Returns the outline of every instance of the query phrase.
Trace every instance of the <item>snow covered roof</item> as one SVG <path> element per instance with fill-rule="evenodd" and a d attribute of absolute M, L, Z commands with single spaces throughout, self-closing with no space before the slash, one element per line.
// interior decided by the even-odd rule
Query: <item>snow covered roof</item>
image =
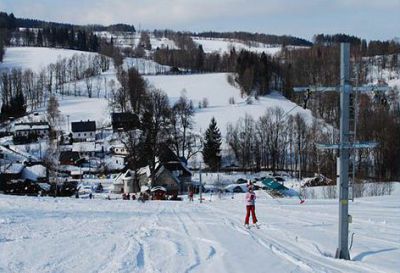
<path fill-rule="evenodd" d="M 241 184 L 231 184 L 226 186 L 225 189 L 226 190 L 232 192 L 235 188 L 240 187 L 243 192 L 247 192 L 248 191 L 247 184 L 248 183 L 243 183 Z"/>
<path fill-rule="evenodd" d="M 70 174 L 71 172 L 71 175 L 81 175 L 82 173 L 82 171 L 80 170 L 71 170 Z"/>
<path fill-rule="evenodd" d="M 23 179 L 28 179 L 34 181 L 38 180 L 38 178 L 45 178 L 46 176 L 47 169 L 45 166 L 38 164 L 40 165 L 37 165 L 29 166 L 23 169 L 22 176 Z"/>
<path fill-rule="evenodd" d="M 72 146 L 72 151 L 75 152 L 101 152 L 102 150 L 102 146 L 100 145 L 96 145 L 96 143 L 94 142 L 74 142 Z"/>
<path fill-rule="evenodd" d="M 146 175 L 147 177 L 151 177 L 149 176 L 151 175 L 149 166 L 145 166 L 147 167 L 143 167 L 139 169 L 138 174 L 141 175 Z"/>
<path fill-rule="evenodd" d="M 14 131 L 18 131 L 35 130 L 49 130 L 50 128 L 49 124 L 46 122 L 35 122 L 31 123 L 19 123 L 14 125 Z"/>
<path fill-rule="evenodd" d="M 133 175 L 133 172 L 130 170 L 128 170 L 124 173 L 122 173 L 115 178 L 113 182 L 114 185 L 119 185 L 124 184 L 124 180 L 132 179 Z"/>
<path fill-rule="evenodd" d="M 24 164 L 20 163 L 10 163 L 6 168 L 3 173 L 8 174 L 17 174 L 21 173 L 24 168 L 25 168 Z"/>
<path fill-rule="evenodd" d="M 151 190 L 151 192 L 160 191 L 162 191 L 167 192 L 166 188 L 161 186 L 155 186 L 157 187 L 153 187 Z"/>

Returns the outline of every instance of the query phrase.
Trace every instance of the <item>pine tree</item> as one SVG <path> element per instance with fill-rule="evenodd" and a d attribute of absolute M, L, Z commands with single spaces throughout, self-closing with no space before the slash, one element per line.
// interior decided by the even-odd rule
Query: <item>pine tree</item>
<path fill-rule="evenodd" d="M 220 157 L 221 147 L 221 134 L 216 122 L 214 116 L 211 120 L 209 127 L 206 132 L 205 137 L 203 149 L 202 153 L 204 162 L 209 166 L 212 171 L 216 171 L 220 167 L 221 155 Z"/>

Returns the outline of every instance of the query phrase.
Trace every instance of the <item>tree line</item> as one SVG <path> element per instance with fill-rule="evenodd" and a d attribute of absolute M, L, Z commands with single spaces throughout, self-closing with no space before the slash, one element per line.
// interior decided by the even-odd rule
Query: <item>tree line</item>
<path fill-rule="evenodd" d="M 393 40 L 379 41 L 381 40 L 372 40 L 368 42 L 364 39 L 355 36 L 343 34 L 336 34 L 332 35 L 326 34 L 318 34 L 313 37 L 314 45 L 320 45 L 331 46 L 339 43 L 344 42 L 350 43 L 352 47 L 358 48 L 362 56 L 371 56 L 382 55 L 399 54 L 400 52 L 400 44 Z"/>
<path fill-rule="evenodd" d="M 19 29 L 13 32 L 10 44 L 14 46 L 29 46 L 42 47 L 63 48 L 83 51 L 98 52 L 100 45 L 100 39 L 94 34 L 85 30 L 77 30 L 65 28 L 59 28 L 52 26 L 54 27 L 46 27 L 39 29 L 32 29 L 28 28 L 20 30 Z"/>
<path fill-rule="evenodd" d="M 250 43 L 255 42 L 274 45 L 284 45 L 284 46 L 288 45 L 301 46 L 311 46 L 312 44 L 311 42 L 301 38 L 285 35 L 280 36 L 278 35 L 273 35 L 261 33 L 237 32 L 219 32 L 209 31 L 207 32 L 195 33 L 191 33 L 192 36 L 195 36 L 207 38 L 216 38 L 231 39 L 238 40 Z"/>
<path fill-rule="evenodd" d="M 311 175 L 319 170 L 328 175 L 334 175 L 333 167 L 334 156 L 327 154 L 319 153 L 315 145 L 320 141 L 325 141 L 329 138 L 329 134 L 322 122 L 315 119 L 311 121 L 305 119 L 302 115 L 298 114 L 294 116 L 286 116 L 282 108 L 277 107 L 267 109 L 266 113 L 256 120 L 250 115 L 241 118 L 235 123 L 228 124 L 227 129 L 226 140 L 237 161 L 242 169 L 249 170 L 258 171 L 266 169 L 274 171 L 281 170 L 289 171 L 294 173 L 300 171 L 304 174 Z M 324 160 L 318 161 L 323 158 Z"/>

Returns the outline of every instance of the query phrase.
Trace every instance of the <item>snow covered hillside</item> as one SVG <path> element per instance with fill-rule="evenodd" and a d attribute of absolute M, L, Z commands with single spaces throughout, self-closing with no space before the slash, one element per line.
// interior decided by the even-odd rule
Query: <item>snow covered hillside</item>
<path fill-rule="evenodd" d="M 243 227 L 244 209 L 243 194 L 237 194 L 233 200 L 227 195 L 220 200 L 213 195 L 211 203 L 207 194 L 203 204 L 196 202 L 150 201 L 143 204 L 136 201 L 85 199 L 21 197 L 0 195 L 0 272 L 69 272 L 169 272 L 173 273 L 182 272 L 250 272 L 254 273 L 275 272 L 361 272 L 397 272 L 400 267 L 400 200 L 398 196 L 358 199 L 350 205 L 350 214 L 354 217 L 349 231 L 355 234 L 351 252 L 351 261 L 333 259 L 337 245 L 337 200 L 309 200 L 301 206 L 296 199 L 270 199 L 263 193 L 257 191 L 257 215 L 261 224 L 260 230 L 252 227 L 249 231 Z"/>
<path fill-rule="evenodd" d="M 257 53 L 265 53 L 271 55 L 276 55 L 281 51 L 282 47 L 281 45 L 266 44 L 258 42 L 253 42 L 250 44 L 239 40 L 218 38 L 193 37 L 192 36 L 193 41 L 198 44 L 202 46 L 205 53 L 214 53 L 216 52 L 221 54 L 228 53 L 231 49 L 235 48 L 236 51 L 245 50 Z M 286 46 L 290 49 L 305 48 L 304 46 Z"/>
<path fill-rule="evenodd" d="M 62 49 L 49 48 L 41 47 L 10 47 L 6 49 L 6 53 L 4 57 L 3 63 L 0 63 L 0 72 L 9 70 L 13 68 L 19 68 L 25 70 L 30 69 L 34 72 L 40 72 L 41 69 L 46 67 L 50 64 L 53 64 L 57 62 L 57 60 L 64 58 L 70 58 L 76 54 L 96 54 L 98 53 L 93 53 L 74 50 Z"/>
<path fill-rule="evenodd" d="M 267 108 L 280 106 L 286 112 L 293 109 L 291 114 L 301 113 L 308 121 L 312 121 L 312 116 L 311 112 L 300 107 L 294 108 L 296 105 L 279 94 L 273 93 L 265 97 L 260 97 L 259 100 L 254 100 L 252 104 L 246 104 L 245 99 L 240 96 L 240 90 L 230 85 L 227 81 L 227 73 L 213 73 L 211 74 L 185 75 L 169 76 L 147 76 L 146 78 L 150 83 L 166 92 L 170 98 L 171 102 L 176 101 L 182 93 L 183 89 L 186 96 L 193 101 L 195 108 L 206 97 L 210 105 L 206 108 L 196 109 L 195 119 L 196 123 L 196 127 L 199 132 L 204 132 L 207 128 L 212 117 L 215 117 L 219 127 L 224 136 L 228 122 L 234 123 L 240 118 L 249 113 L 255 120 L 266 112 Z M 235 104 L 228 103 L 230 98 L 234 98 Z"/>
<path fill-rule="evenodd" d="M 209 53 L 217 52 L 221 54 L 228 53 L 233 47 L 237 52 L 243 49 L 254 52 L 259 53 L 265 52 L 267 54 L 274 55 L 281 51 L 281 45 L 270 45 L 259 43 L 254 42 L 254 45 L 247 45 L 242 42 L 238 40 L 225 39 L 219 38 L 210 38 L 196 37 L 192 37 L 195 43 L 202 45 L 204 52 Z"/>
<path fill-rule="evenodd" d="M 240 118 L 248 114 L 255 119 L 263 115 L 268 107 L 282 107 L 284 111 L 288 111 L 297 105 L 276 93 L 261 98 L 248 105 L 240 95 L 240 90 L 230 85 L 227 81 L 227 73 L 209 73 L 211 74 L 145 76 L 149 83 L 166 92 L 170 98 L 171 103 L 175 103 L 184 89 L 187 97 L 193 101 L 195 107 L 206 98 L 209 104 L 207 108 L 196 109 L 195 119 L 197 132 L 204 132 L 207 128 L 212 117 L 214 116 L 223 135 L 229 122 L 234 123 Z M 99 124 L 105 124 L 109 119 L 107 93 L 110 89 L 109 84 L 112 79 L 119 88 L 115 70 L 112 66 L 110 70 L 92 79 L 93 89 L 93 99 L 87 97 L 85 80 L 66 84 L 65 88 L 69 90 L 78 89 L 82 97 L 59 96 L 60 110 L 66 122 L 69 115 L 69 121 L 90 120 L 96 120 Z M 25 69 L 29 68 L 35 71 L 40 71 L 40 68 L 56 62 L 58 58 L 69 58 L 81 51 L 30 47 L 32 48 L 7 48 L 4 64 L 0 64 L 0 69 L 7 69 L 18 67 Z M 142 59 L 126 58 L 124 64 L 126 68 L 134 66 L 143 74 L 148 73 L 152 74 L 165 71 L 169 68 L 158 64 L 153 61 Z M 297 107 L 290 114 L 301 113 L 309 122 L 313 119 L 310 111 Z M 235 103 L 230 105 L 229 100 L 233 98 Z"/>
<path fill-rule="evenodd" d="M 93 32 L 100 37 L 109 41 L 112 38 L 115 45 L 119 47 L 128 47 L 135 48 L 138 46 L 142 32 L 122 32 L 118 31 L 114 32 L 106 31 Z M 160 38 L 155 37 L 153 33 L 150 33 L 150 43 L 153 50 L 157 48 L 161 48 L 178 49 L 178 48 L 173 41 L 169 39 L 164 37 Z"/>

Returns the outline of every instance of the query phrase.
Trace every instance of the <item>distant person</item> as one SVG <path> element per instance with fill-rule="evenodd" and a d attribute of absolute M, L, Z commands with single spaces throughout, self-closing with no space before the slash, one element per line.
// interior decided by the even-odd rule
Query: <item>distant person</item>
<path fill-rule="evenodd" d="M 194 200 L 193 196 L 194 198 L 194 194 L 193 190 L 190 190 L 188 195 L 189 197 L 189 201 L 193 202 Z"/>
<path fill-rule="evenodd" d="M 259 227 L 257 224 L 258 221 L 255 212 L 255 203 L 256 197 L 255 193 L 253 189 L 253 185 L 250 183 L 248 186 L 248 191 L 245 198 L 246 200 L 246 208 L 245 227 L 250 229 L 249 224 L 250 212 L 252 217 L 253 223 L 257 228 Z"/>

